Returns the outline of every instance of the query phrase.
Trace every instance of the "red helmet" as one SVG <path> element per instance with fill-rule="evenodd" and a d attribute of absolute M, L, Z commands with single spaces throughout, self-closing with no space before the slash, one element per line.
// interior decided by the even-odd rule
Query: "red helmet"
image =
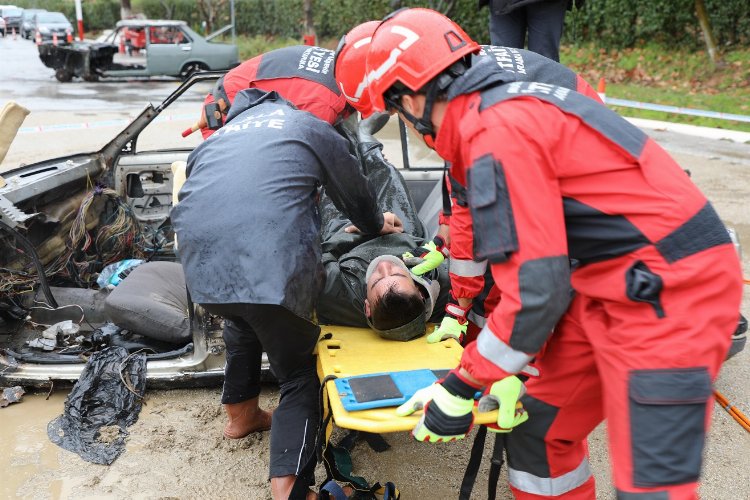
<path fill-rule="evenodd" d="M 461 27 L 445 16 L 436 11 L 423 8 L 414 8 L 397 11 L 381 23 L 372 38 L 367 59 L 367 73 L 369 84 L 369 90 L 373 111 L 385 111 L 384 93 L 398 81 L 413 91 L 418 91 L 436 76 L 466 55 L 480 51 L 480 46 L 467 35 Z"/>
<path fill-rule="evenodd" d="M 366 118 L 373 113 L 370 101 L 366 78 L 366 59 L 372 35 L 381 22 L 378 21 L 370 21 L 358 25 L 343 36 L 336 51 L 334 72 L 337 84 L 349 103 L 362 114 L 362 118 Z"/>

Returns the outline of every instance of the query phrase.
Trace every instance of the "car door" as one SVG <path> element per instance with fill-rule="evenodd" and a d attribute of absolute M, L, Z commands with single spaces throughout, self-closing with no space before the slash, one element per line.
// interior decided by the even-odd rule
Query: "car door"
<path fill-rule="evenodd" d="M 178 76 L 185 64 L 191 60 L 192 40 L 179 26 L 171 26 L 149 26 L 147 33 L 147 70 L 149 75 L 159 75 Z"/>

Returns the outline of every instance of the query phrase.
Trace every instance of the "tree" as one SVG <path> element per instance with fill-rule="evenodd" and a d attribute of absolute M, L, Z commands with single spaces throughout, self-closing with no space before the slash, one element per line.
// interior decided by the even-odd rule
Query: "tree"
<path fill-rule="evenodd" d="M 121 8 L 120 10 L 121 14 L 121 19 L 128 19 L 132 17 L 132 15 L 131 0 L 121 0 Z"/>
<path fill-rule="evenodd" d="M 304 17 L 305 21 L 304 30 L 304 34 L 309 35 L 315 35 L 315 30 L 314 26 L 313 13 L 314 0 L 303 0 Z"/>
<path fill-rule="evenodd" d="M 695 6 L 696 12 L 710 59 L 714 66 L 714 68 L 723 64 L 718 48 L 716 40 L 712 30 L 710 20 L 705 7 L 704 0 L 695 0 Z"/>
<path fill-rule="evenodd" d="M 197 4 L 199 9 L 206 24 L 206 32 L 210 33 L 214 31 L 215 26 L 218 21 L 221 12 L 225 11 L 227 3 L 227 0 L 198 0 Z"/>

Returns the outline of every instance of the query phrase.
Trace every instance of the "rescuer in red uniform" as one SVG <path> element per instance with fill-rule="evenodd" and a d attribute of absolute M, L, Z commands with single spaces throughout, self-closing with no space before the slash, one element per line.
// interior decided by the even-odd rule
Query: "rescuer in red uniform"
<path fill-rule="evenodd" d="M 483 65 L 470 57 L 480 49 L 459 26 L 432 10 L 412 9 L 397 12 L 380 24 L 372 38 L 367 57 L 368 90 L 374 111 L 396 110 L 450 166 L 452 177 L 466 189 L 470 222 L 460 224 L 473 233 L 473 257 L 477 261 L 487 260 L 502 298 L 476 341 L 466 347 L 459 367 L 438 383 L 420 391 L 397 411 L 404 416 L 424 407 L 423 417 L 412 433 L 418 440 L 435 441 L 463 438 L 472 425 L 473 393 L 484 387 L 485 409 L 500 405 L 498 430 L 510 431 L 507 447 L 511 487 L 518 498 L 594 498 L 594 483 L 588 466 L 585 438 L 606 417 L 617 497 L 629 500 L 695 498 L 712 401 L 712 385 L 727 352 L 736 323 L 742 284 L 738 257 L 715 210 L 675 161 L 647 135 L 602 105 L 570 89 L 541 82 L 507 81 L 494 77 L 473 78 Z M 527 381 L 526 394 L 516 375 L 534 358 L 542 376 Z M 528 414 L 516 405 L 520 398 Z"/>
<path fill-rule="evenodd" d="M 258 88 L 262 90 L 274 90 L 303 110 L 311 113 L 322 120 L 333 123 L 342 116 L 347 104 L 346 100 L 337 87 L 333 77 L 333 67 L 334 51 L 312 46 L 298 45 L 273 50 L 246 61 L 230 71 L 217 81 L 211 93 L 206 96 L 200 120 L 192 128 L 185 131 L 183 136 L 200 129 L 204 139 L 209 137 L 215 130 L 222 126 L 229 108 L 238 92 L 248 88 Z"/>
<path fill-rule="evenodd" d="M 457 222 L 449 235 L 448 228 L 451 216 L 470 221 L 465 188 L 447 174 L 443 194 L 443 209 L 440 214 L 438 237 L 433 242 L 434 249 L 432 258 L 422 255 L 428 262 L 412 269 L 414 273 L 426 272 L 439 265 L 450 248 L 451 301 L 446 307 L 446 314 L 439 327 L 428 336 L 428 342 L 436 342 L 454 337 L 465 344 L 475 339 L 500 297 L 485 261 L 477 262 L 473 261 L 473 244 L 471 231 L 462 230 L 465 225 Z M 503 81 L 535 81 L 553 84 L 572 89 L 601 102 L 600 96 L 582 77 L 563 65 L 534 52 L 515 48 L 484 45 L 474 59 L 491 59 L 497 66 L 485 65 L 482 70 L 474 73 L 474 78 L 482 78 L 486 75 L 497 79 L 497 69 Z M 336 51 L 336 82 L 349 103 L 365 118 L 372 116 L 373 111 L 366 83 L 366 57 L 372 36 L 380 23 L 376 21 L 369 21 L 356 26 L 342 38 Z"/>

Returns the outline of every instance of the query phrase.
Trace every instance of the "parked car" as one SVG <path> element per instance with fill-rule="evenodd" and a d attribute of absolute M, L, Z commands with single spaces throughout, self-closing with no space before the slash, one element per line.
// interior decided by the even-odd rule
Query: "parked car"
<path fill-rule="evenodd" d="M 22 36 L 27 39 L 33 38 L 35 31 L 34 22 L 35 22 L 34 18 L 36 14 L 42 12 L 46 12 L 46 9 L 24 9 L 22 17 L 21 32 Z"/>
<path fill-rule="evenodd" d="M 68 45 L 41 44 L 39 48 L 40 57 L 45 65 L 56 70 L 55 77 L 62 82 L 68 82 L 75 76 L 88 80 L 95 80 L 101 77 L 135 77 L 168 76 L 185 78 L 196 71 L 230 69 L 239 63 L 237 45 L 212 42 L 216 34 L 204 38 L 182 21 L 146 20 L 128 20 L 118 22 L 113 32 L 100 42 L 78 42 Z"/>
<path fill-rule="evenodd" d="M 4 18 L 5 26 L 5 33 L 11 33 L 15 29 L 15 33 L 19 33 L 21 28 L 21 20 L 23 13 L 23 9 L 13 6 L 6 6 L 8 5 L 0 7 L 0 17 Z"/>
<path fill-rule="evenodd" d="M 45 11 L 34 14 L 32 29 L 35 37 L 38 32 L 41 36 L 42 40 L 52 40 L 55 34 L 57 35 L 59 42 L 65 41 L 67 35 L 73 33 L 73 27 L 63 13 L 59 12 L 49 12 Z"/>

